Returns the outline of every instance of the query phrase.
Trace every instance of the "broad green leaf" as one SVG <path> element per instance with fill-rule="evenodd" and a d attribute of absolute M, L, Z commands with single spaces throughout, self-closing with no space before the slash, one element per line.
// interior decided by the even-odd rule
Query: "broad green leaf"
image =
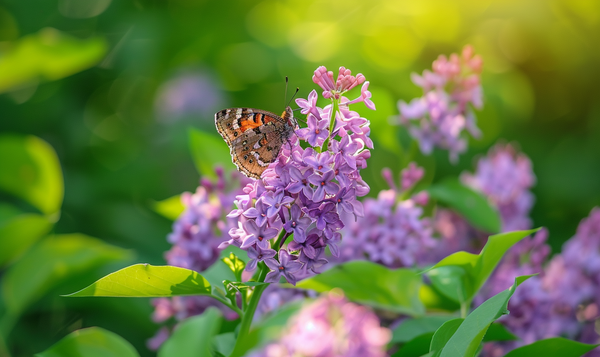
<path fill-rule="evenodd" d="M 181 200 L 181 195 L 176 195 L 161 201 L 153 202 L 152 205 L 153 210 L 164 217 L 171 220 L 175 220 L 184 212 L 185 208 Z"/>
<path fill-rule="evenodd" d="M 391 356 L 393 357 L 419 357 L 429 352 L 429 349 L 434 332 L 429 332 L 420 335 L 402 345 L 398 351 Z"/>
<path fill-rule="evenodd" d="M 213 347 L 216 352 L 223 356 L 229 356 L 233 350 L 236 341 L 236 337 L 234 332 L 228 332 L 215 336 L 213 340 Z"/>
<path fill-rule="evenodd" d="M 464 319 L 460 318 L 455 318 L 444 323 L 434 334 L 432 338 L 430 348 L 430 352 L 434 352 L 433 356 L 438 356 L 443 348 L 448 342 L 451 338 L 456 332 L 462 323 L 463 323 Z"/>
<path fill-rule="evenodd" d="M 0 140 L 0 188 L 26 201 L 47 215 L 53 215 L 51 220 L 55 222 L 58 218 L 58 212 L 62 204 L 63 196 L 63 179 L 59 161 L 53 148 L 46 142 L 37 137 L 31 136 L 1 135 Z M 0 68 L 0 73 L 4 72 Z"/>
<path fill-rule="evenodd" d="M 178 324 L 172 335 L 161 347 L 158 352 L 158 357 L 188 357 L 211 356 L 211 352 L 213 343 L 213 338 L 218 332 L 222 322 L 222 316 L 218 309 L 211 307 L 200 315 L 189 318 Z"/>
<path fill-rule="evenodd" d="M 462 267 L 456 266 L 445 266 L 431 270 L 427 274 L 433 286 L 445 296 L 459 303 L 464 303 L 467 298 L 467 291 L 465 286 L 465 282 L 468 281 L 465 277 L 466 272 Z"/>
<path fill-rule="evenodd" d="M 427 191 L 429 192 L 430 196 L 450 207 L 453 208 L 466 218 L 473 226 L 490 233 L 498 233 L 501 229 L 501 219 L 498 211 L 491 205 L 485 196 L 463 185 L 457 179 L 453 178 L 445 180 L 440 183 L 430 186 Z"/>
<path fill-rule="evenodd" d="M 425 316 L 412 319 L 408 319 L 404 321 L 392 331 L 392 343 L 405 343 L 421 335 L 434 332 L 444 323 L 449 320 L 457 318 L 455 316 L 447 315 L 433 315 L 431 316 Z"/>
<path fill-rule="evenodd" d="M 483 339 L 483 342 L 496 341 L 507 341 L 518 340 L 518 337 L 511 333 L 503 324 L 499 323 L 492 323 L 488 329 Z"/>
<path fill-rule="evenodd" d="M 37 357 L 105 357 L 109 356 L 120 357 L 137 357 L 139 355 L 133 346 L 123 338 L 114 333 L 98 327 L 92 327 L 78 330 L 68 335 L 45 351 L 34 355 Z"/>
<path fill-rule="evenodd" d="M 224 140 L 220 137 L 215 129 L 214 135 L 195 129 L 191 128 L 189 131 L 189 138 L 190 148 L 195 165 L 199 173 L 204 177 L 208 177 L 217 178 L 214 170 L 215 166 L 220 166 L 227 169 L 234 169 L 229 149 Z"/>
<path fill-rule="evenodd" d="M 107 244 L 100 240 L 81 234 L 66 234 L 48 237 L 35 246 L 21 257 L 6 273 L 2 282 L 2 293 L 8 312 L 14 316 L 18 315 L 29 305 L 45 294 L 48 290 L 69 278 L 111 262 L 126 260 L 131 258 L 131 253 L 126 250 Z"/>
<path fill-rule="evenodd" d="M 440 349 L 440 345 L 434 345 L 432 341 L 432 350 L 437 353 L 433 356 L 448 357 L 458 356 L 469 357 L 473 357 L 482 341 L 490 325 L 501 316 L 508 313 L 507 307 L 509 300 L 518 286 L 531 276 L 517 277 L 512 287 L 494 296 L 483 303 L 467 316 L 457 329 L 455 333 L 450 337 L 445 345 Z"/>
<path fill-rule="evenodd" d="M 420 300 L 425 307 L 428 311 L 449 312 L 457 311 L 461 307 L 459 303 L 447 297 L 432 286 L 423 284 L 419 291 L 419 296 Z"/>
<path fill-rule="evenodd" d="M 532 356 L 555 357 L 579 357 L 599 346 L 598 344 L 592 345 L 578 342 L 562 338 L 551 338 L 534 342 L 534 343 L 515 349 L 506 354 L 505 357 L 528 357 Z"/>
<path fill-rule="evenodd" d="M 25 252 L 29 248 L 37 241 L 49 232 L 53 225 L 53 223 L 49 221 L 47 217 L 37 214 L 22 214 L 6 221 L 0 223 L 0 267 L 9 263 Z"/>
<path fill-rule="evenodd" d="M 137 264 L 119 270 L 104 277 L 87 287 L 77 292 L 64 296 L 73 297 L 89 297 L 93 296 L 112 297 L 164 297 L 194 295 L 211 295 L 211 285 L 203 276 L 192 270 L 171 266 L 154 266 L 147 264 Z"/>
<path fill-rule="evenodd" d="M 41 79 L 50 80 L 56 80 L 76 73 L 91 67 L 100 61 L 107 50 L 107 43 L 103 38 L 97 37 L 82 40 L 69 36 L 64 33 L 52 28 L 45 28 L 37 33 L 25 36 L 14 43 L 0 55 L 0 93 L 28 84 L 35 83 Z"/>
<path fill-rule="evenodd" d="M 378 308 L 414 316 L 424 314 L 424 308 L 419 299 L 419 292 L 422 281 L 420 276 L 411 270 L 407 269 L 400 269 L 392 270 L 374 263 L 365 261 L 354 261 L 341 264 L 323 273 L 297 283 L 298 288 L 314 290 L 320 292 L 325 292 L 337 287 L 343 290 L 348 299 Z"/>
<path fill-rule="evenodd" d="M 463 282 L 467 297 L 466 301 L 470 302 L 473 297 L 489 277 L 507 250 L 524 238 L 531 234 L 535 233 L 538 229 L 510 232 L 493 235 L 489 237 L 488 241 L 480 253 L 477 255 L 465 252 L 457 252 L 443 259 L 427 271 L 429 275 L 434 270 L 441 267 L 455 266 L 460 267 L 465 271 Z M 456 279 L 451 279 L 448 281 L 454 284 Z"/>

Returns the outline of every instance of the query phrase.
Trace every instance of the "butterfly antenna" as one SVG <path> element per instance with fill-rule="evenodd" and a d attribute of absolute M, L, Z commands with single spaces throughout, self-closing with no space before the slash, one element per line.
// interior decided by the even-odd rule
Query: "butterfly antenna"
<path fill-rule="evenodd" d="M 286 107 L 289 106 L 289 105 L 294 98 L 298 92 L 299 91 L 299 87 L 297 87 L 295 92 L 293 96 L 291 97 L 286 106 Z"/>
<path fill-rule="evenodd" d="M 285 89 L 284 104 L 287 100 L 287 93 L 288 83 L 289 79 L 288 81 L 288 76 L 286 76 L 285 79 Z"/>

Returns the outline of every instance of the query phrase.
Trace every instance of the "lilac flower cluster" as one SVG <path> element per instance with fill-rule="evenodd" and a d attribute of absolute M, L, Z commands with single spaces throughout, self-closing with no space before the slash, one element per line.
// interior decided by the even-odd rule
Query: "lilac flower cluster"
<path fill-rule="evenodd" d="M 347 301 L 343 296 L 333 292 L 323 296 L 304 308 L 290 320 L 283 336 L 277 341 L 250 355 L 252 357 L 373 357 L 386 356 L 385 347 L 391 338 L 391 332 L 386 328 L 381 327 L 378 319 L 374 313 L 367 308 Z"/>
<path fill-rule="evenodd" d="M 383 175 L 392 189 L 380 191 L 377 199 L 365 199 L 364 204 L 365 215 L 357 220 L 347 214 L 344 218 L 345 226 L 342 232 L 344 238 L 340 247 L 340 254 L 339 261 L 366 259 L 393 268 L 421 265 L 429 250 L 437 243 L 432 236 L 433 231 L 431 221 L 423 216 L 423 206 L 427 204 L 428 198 L 426 192 L 421 192 L 408 199 L 403 200 L 399 199 L 412 188 L 423 176 L 424 170 L 411 162 L 408 167 L 401 172 L 400 189 L 395 185 L 390 170 L 384 170 Z"/>
<path fill-rule="evenodd" d="M 201 272 L 211 266 L 219 257 L 219 252 L 218 246 L 229 230 L 237 225 L 236 218 L 226 218 L 226 214 L 231 210 L 235 196 L 243 192 L 239 189 L 250 180 L 241 174 L 234 172 L 228 186 L 222 169 L 217 167 L 216 171 L 218 178 L 216 184 L 204 179 L 194 194 L 186 192 L 180 196 L 185 209 L 173 225 L 173 232 L 169 234 L 167 240 L 174 246 L 164 254 L 168 264 Z M 159 324 L 173 317 L 178 321 L 200 314 L 207 308 L 211 306 L 219 307 L 227 318 L 236 318 L 237 314 L 210 297 L 204 296 L 182 296 L 170 298 L 159 298 L 151 301 L 155 308 L 152 319 Z M 157 349 L 160 345 L 169 335 L 169 331 L 165 326 L 148 344 L 151 349 Z M 233 189 L 226 189 L 229 185 Z"/>
<path fill-rule="evenodd" d="M 365 168 L 373 145 L 369 135 L 369 121 L 348 108 L 350 104 L 364 102 L 370 109 L 375 109 L 368 88 L 369 84 L 361 73 L 353 77 L 350 71 L 341 66 L 336 82 L 333 81 L 333 73 L 327 71 L 325 67 L 318 67 L 312 80 L 323 89 L 323 96 L 332 103 L 322 108 L 317 105 L 318 93 L 313 90 L 306 99 L 297 99 L 296 102 L 307 117 L 308 127 L 296 130 L 296 134 L 282 148 L 277 161 L 264 171 L 261 179 L 248 184 L 244 189 L 244 194 L 236 196 L 236 208 L 227 217 L 239 219 L 237 226 L 229 231 L 230 239 L 219 246 L 222 247 L 233 244 L 247 251 L 251 260 L 245 269 L 254 270 L 259 262 L 264 262 L 270 270 L 265 279 L 266 282 L 279 282 L 281 276 L 294 285 L 298 280 L 319 272 L 328 261 L 325 257 L 325 249 L 328 245 L 332 253 L 338 255 L 337 243 L 342 239 L 339 230 L 345 225 L 340 218 L 341 213 L 363 215 L 362 205 L 356 198 L 369 193 L 369 187 L 360 177 L 360 170 Z M 342 95 L 359 84 L 363 84 L 360 97 L 350 101 Z M 303 149 L 299 141 L 305 141 L 309 146 Z M 291 241 L 285 241 L 292 235 Z"/>
<path fill-rule="evenodd" d="M 398 104 L 400 115 L 400 123 L 409 127 L 409 134 L 419 142 L 422 153 L 430 154 L 435 146 L 449 151 L 451 161 L 456 161 L 459 154 L 465 151 L 467 146 L 467 141 L 462 135 L 463 130 L 467 130 L 473 137 L 480 137 L 480 132 L 475 123 L 475 117 L 469 105 L 470 104 L 479 110 L 482 106 L 482 92 L 479 78 L 482 68 L 482 58 L 474 53 L 472 46 L 465 46 L 461 55 L 453 54 L 448 58 L 441 54 L 433 63 L 431 71 L 425 70 L 421 76 L 415 73 L 410 76 L 415 84 L 423 89 L 424 95 L 414 99 L 408 104 L 401 100 Z"/>
<path fill-rule="evenodd" d="M 509 144 L 498 144 L 489 150 L 488 156 L 478 160 L 476 174 L 462 173 L 461 178 L 462 182 L 474 189 L 483 193 L 499 211 L 502 219 L 502 231 L 506 232 L 510 231 L 528 229 L 533 226 L 529 214 L 534 202 L 534 195 L 529 191 L 535 183 L 536 179 L 532 169 L 531 161 L 526 155 L 519 153 Z"/>

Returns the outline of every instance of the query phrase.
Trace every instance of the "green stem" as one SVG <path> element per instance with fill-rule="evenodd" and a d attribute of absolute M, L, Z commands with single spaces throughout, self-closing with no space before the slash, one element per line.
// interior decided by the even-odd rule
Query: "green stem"
<path fill-rule="evenodd" d="M 261 285 L 255 287 L 249 302 L 244 312 L 237 337 L 236 343 L 230 357 L 242 356 L 247 351 L 249 343 L 247 340 L 254 315 L 262 294 L 269 284 Z M 263 282 L 269 270 L 268 266 L 262 264 L 258 280 L 259 282 Z"/>
<path fill-rule="evenodd" d="M 335 120 L 336 114 L 339 109 L 339 105 L 338 100 L 332 100 L 332 106 L 333 104 L 332 112 L 330 120 L 330 123 L 329 134 L 323 145 L 326 151 L 329 143 L 329 139 L 332 137 L 332 133 L 335 127 Z"/>
<path fill-rule="evenodd" d="M 243 316 L 243 313 L 241 309 L 237 306 L 233 304 L 229 301 L 223 298 L 210 294 L 212 295 L 207 295 L 217 300 L 222 303 L 228 307 L 232 310 L 236 312 L 240 317 Z"/>

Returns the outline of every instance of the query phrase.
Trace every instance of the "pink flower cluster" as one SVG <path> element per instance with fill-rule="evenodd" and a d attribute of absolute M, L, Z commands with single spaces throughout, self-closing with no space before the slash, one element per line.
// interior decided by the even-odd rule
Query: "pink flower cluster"
<path fill-rule="evenodd" d="M 400 112 L 400 123 L 407 126 L 412 137 L 418 140 L 422 153 L 430 154 L 435 146 L 449 151 L 451 161 L 456 161 L 459 154 L 466 150 L 467 142 L 462 134 L 465 129 L 474 137 L 480 137 L 480 132 L 475 123 L 475 117 L 469 105 L 473 106 L 478 109 L 482 107 L 482 92 L 479 78 L 482 70 L 482 61 L 480 55 L 475 55 L 472 46 L 465 46 L 461 55 L 453 54 L 448 58 L 441 55 L 433 62 L 432 71 L 425 70 L 421 76 L 414 73 L 410 77 L 415 84 L 423 89 L 423 96 L 414 99 L 408 104 L 401 100 L 398 104 Z"/>
<path fill-rule="evenodd" d="M 247 251 L 251 260 L 246 268 L 249 272 L 255 270 L 259 262 L 264 262 L 270 271 L 265 278 L 265 282 L 279 282 L 280 277 L 293 284 L 298 280 L 320 272 L 322 267 L 328 262 L 325 256 L 325 250 L 328 246 L 334 255 L 338 254 L 337 243 L 342 239 L 339 231 L 344 225 L 339 214 L 362 215 L 362 205 L 356 198 L 368 194 L 369 186 L 361 179 L 360 171 L 366 167 L 373 144 L 369 136 L 369 121 L 348 108 L 350 104 L 361 102 L 373 107 L 368 90 L 369 81 L 364 83 L 364 75 L 352 76 L 349 70 L 341 67 L 337 82 L 332 82 L 333 74 L 320 66 L 312 79 L 325 90 L 323 96 L 332 103 L 324 107 L 317 106 L 318 94 L 313 90 L 306 99 L 297 99 L 296 102 L 307 116 L 307 128 L 297 129 L 295 135 L 283 146 L 276 162 L 264 171 L 261 179 L 248 184 L 244 189 L 244 193 L 236 197 L 235 203 L 237 207 L 227 217 L 239 219 L 238 225 L 229 231 L 230 238 L 219 247 L 233 244 Z M 361 96 L 351 101 L 341 95 L 363 82 Z M 299 142 L 304 140 L 310 146 L 303 148 Z"/>
<path fill-rule="evenodd" d="M 391 332 L 386 328 L 381 327 L 378 319 L 375 314 L 366 307 L 350 303 L 342 296 L 333 292 L 321 297 L 309 305 L 302 308 L 298 314 L 291 318 L 283 335 L 279 340 L 250 355 L 252 357 L 386 357 L 386 344 L 391 340 Z"/>

